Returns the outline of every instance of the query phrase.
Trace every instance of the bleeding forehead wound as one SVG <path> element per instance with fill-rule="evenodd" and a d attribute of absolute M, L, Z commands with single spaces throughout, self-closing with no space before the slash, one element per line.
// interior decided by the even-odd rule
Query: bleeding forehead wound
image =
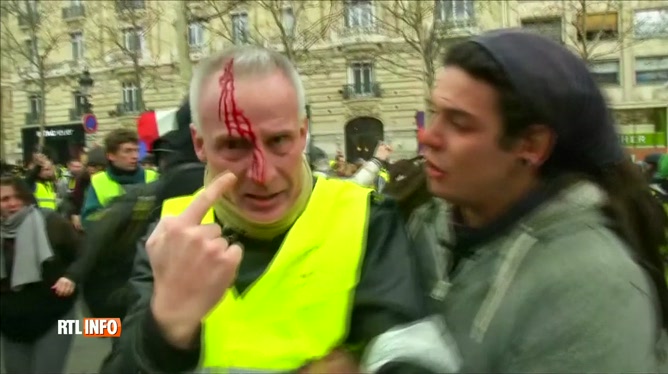
<path fill-rule="evenodd" d="M 236 135 L 248 140 L 253 144 L 253 152 L 252 175 L 255 180 L 261 183 L 264 182 L 264 168 L 265 160 L 261 150 L 258 146 L 256 137 L 251 122 L 237 105 L 235 97 L 235 84 L 233 72 L 234 63 L 234 59 L 230 59 L 226 64 L 220 77 L 219 82 L 221 89 L 221 94 L 219 102 L 219 119 L 225 124 L 229 136 Z"/>

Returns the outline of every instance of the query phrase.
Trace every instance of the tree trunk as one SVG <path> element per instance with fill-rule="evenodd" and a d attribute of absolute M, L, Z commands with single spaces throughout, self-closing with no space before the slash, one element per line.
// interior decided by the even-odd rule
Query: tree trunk
<path fill-rule="evenodd" d="M 38 141 L 38 145 L 40 152 L 44 152 L 45 141 L 46 119 L 46 92 L 47 94 L 46 85 L 46 78 L 44 74 L 40 74 L 40 88 L 41 106 L 39 114 L 39 131 L 40 135 Z"/>
<path fill-rule="evenodd" d="M 188 1 L 180 1 L 180 7 L 174 25 L 177 35 L 178 67 L 181 80 L 186 87 L 189 85 L 192 74 L 192 63 L 190 59 L 190 50 L 188 40 L 188 22 L 187 17 L 189 13 Z"/>

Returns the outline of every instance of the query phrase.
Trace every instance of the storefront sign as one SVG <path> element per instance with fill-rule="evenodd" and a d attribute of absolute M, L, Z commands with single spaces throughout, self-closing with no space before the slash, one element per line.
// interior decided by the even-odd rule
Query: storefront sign
<path fill-rule="evenodd" d="M 655 133 L 647 133 L 625 134 L 620 134 L 620 138 L 623 145 L 627 147 L 643 147 L 666 146 L 666 137 L 665 133 L 661 132 L 657 132 Z"/>
<path fill-rule="evenodd" d="M 71 136 L 75 133 L 73 129 L 53 129 L 51 130 L 46 130 L 43 132 L 43 136 L 46 137 L 56 137 L 67 136 Z M 38 129 L 35 133 L 38 137 L 40 136 L 40 132 Z"/>

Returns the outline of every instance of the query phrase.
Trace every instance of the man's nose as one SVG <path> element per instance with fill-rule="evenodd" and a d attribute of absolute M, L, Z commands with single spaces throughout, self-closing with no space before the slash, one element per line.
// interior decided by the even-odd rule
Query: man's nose
<path fill-rule="evenodd" d="M 443 138 L 441 134 L 435 129 L 435 126 L 429 126 L 428 128 L 422 129 L 418 131 L 418 142 L 426 147 L 431 148 L 438 149 L 443 148 L 444 144 Z"/>
<path fill-rule="evenodd" d="M 251 166 L 247 171 L 247 177 L 257 184 L 263 185 L 274 179 L 278 173 L 276 168 L 274 164 L 266 159 L 263 155 L 253 159 Z"/>

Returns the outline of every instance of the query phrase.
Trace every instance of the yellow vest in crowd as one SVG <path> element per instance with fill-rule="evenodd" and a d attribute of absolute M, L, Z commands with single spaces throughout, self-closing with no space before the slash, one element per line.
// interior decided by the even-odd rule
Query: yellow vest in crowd
<path fill-rule="evenodd" d="M 112 179 L 106 171 L 100 171 L 92 176 L 91 180 L 91 184 L 97 196 L 98 200 L 103 207 L 107 206 L 111 200 L 125 193 L 122 185 Z M 145 174 L 145 183 L 149 183 L 158 179 L 158 173 L 151 170 L 144 170 Z"/>
<path fill-rule="evenodd" d="M 203 369 L 218 373 L 279 372 L 292 372 L 314 360 L 320 359 L 344 343 L 347 336 L 352 302 L 365 249 L 370 190 L 344 181 L 319 178 L 305 210 L 289 231 L 279 251 L 263 275 L 240 296 L 234 288 L 230 289 L 219 303 L 203 321 L 203 345 L 201 363 Z M 179 215 L 190 204 L 194 195 L 167 200 L 163 205 L 162 216 Z M 214 215 L 211 209 L 203 219 L 202 224 L 214 223 Z"/>
<path fill-rule="evenodd" d="M 38 206 L 45 209 L 56 210 L 57 206 L 56 199 L 57 195 L 54 183 L 48 182 L 36 182 L 35 186 L 36 186 L 34 194 Z"/>

